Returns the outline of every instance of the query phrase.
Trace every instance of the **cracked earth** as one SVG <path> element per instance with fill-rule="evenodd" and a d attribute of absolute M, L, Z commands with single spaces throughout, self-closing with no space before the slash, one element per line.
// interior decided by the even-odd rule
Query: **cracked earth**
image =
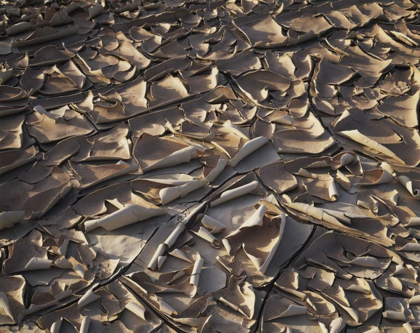
<path fill-rule="evenodd" d="M 411 0 L 382 1 L 360 0 L 325 1 L 295 0 L 166 0 L 82 1 L 0 0 L 0 332 L 53 333 L 123 332 L 272 333 L 409 333 L 420 330 L 420 141 L 418 121 L 420 77 L 420 24 L 418 2 Z"/>

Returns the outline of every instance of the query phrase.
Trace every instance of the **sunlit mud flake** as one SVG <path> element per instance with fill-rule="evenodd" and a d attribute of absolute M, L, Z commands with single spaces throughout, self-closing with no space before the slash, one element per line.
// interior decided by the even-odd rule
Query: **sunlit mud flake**
<path fill-rule="evenodd" d="M 3 273 L 9 275 L 15 273 L 26 271 L 44 269 L 49 269 L 53 261 L 48 259 L 47 250 L 42 247 L 42 234 L 38 231 L 33 231 L 27 236 L 19 240 L 14 244 L 10 246 L 10 255 L 8 259 L 6 259 L 3 265 Z"/>
<path fill-rule="evenodd" d="M 69 60 L 69 56 L 61 51 L 55 46 L 51 45 L 51 46 L 44 47 L 35 52 L 34 56 L 29 62 L 29 66 L 32 67 L 42 66 L 49 65 L 55 65 Z"/>
<path fill-rule="evenodd" d="M 322 14 L 315 15 L 314 11 L 311 14 L 311 7 L 307 7 L 300 10 L 281 14 L 275 17 L 276 22 L 284 27 L 288 28 L 288 34 L 289 44 L 297 44 L 314 38 L 323 34 L 332 28 L 330 21 Z"/>
<path fill-rule="evenodd" d="M 24 300 L 25 293 L 26 287 L 26 282 L 24 278 L 18 274 L 14 276 L 4 276 L 0 278 L 0 310 L 0 321 L 2 325 L 12 324 L 16 324 L 18 320 L 20 312 L 25 309 Z"/>
<path fill-rule="evenodd" d="M 89 134 L 94 131 L 93 127 L 90 124 L 82 115 L 66 107 L 51 111 L 47 111 L 40 106 L 36 106 L 33 113 L 28 116 L 26 120 L 29 134 L 37 139 L 41 143 L 48 143 L 60 140 L 72 136 Z"/>
<path fill-rule="evenodd" d="M 185 143 L 175 138 L 166 137 L 166 138 L 154 137 L 144 133 L 138 140 L 134 149 L 134 156 L 139 164 L 140 168 L 145 172 L 161 168 L 175 166 L 182 163 L 186 163 L 193 159 L 198 157 L 199 152 L 196 148 Z"/>
<path fill-rule="evenodd" d="M 230 234 L 223 240 L 223 244 L 230 256 L 233 255 L 242 247 L 244 251 L 258 270 L 263 273 L 265 272 L 279 245 L 283 234 L 285 223 L 285 219 L 284 215 L 275 217 L 265 215 L 266 207 L 267 206 L 261 205 L 251 217 L 238 229 Z"/>
<path fill-rule="evenodd" d="M 404 165 L 404 164 L 412 166 L 418 164 L 420 160 L 420 152 L 416 143 L 420 142 L 420 138 L 417 133 L 396 124 L 380 115 L 371 114 L 367 114 L 353 109 L 352 112 L 345 111 L 334 124 L 334 132 L 337 136 L 337 140 L 345 140 L 346 143 L 350 141 L 354 149 L 368 152 L 380 158 L 397 164 Z"/>
<path fill-rule="evenodd" d="M 53 167 L 45 173 L 40 177 L 35 174 L 35 178 L 30 182 L 18 179 L 14 179 L 0 186 L 0 195 L 3 209 L 7 211 L 25 211 L 24 218 L 28 219 L 40 217 L 50 210 L 52 207 L 72 189 L 71 179 L 69 175 L 59 168 Z"/>
<path fill-rule="evenodd" d="M 324 152 L 328 149 L 337 145 L 335 141 L 326 131 L 322 136 L 318 137 L 314 137 L 309 133 L 305 131 L 301 130 L 282 130 L 274 133 L 272 140 L 279 153 L 310 154 L 319 154 Z"/>
<path fill-rule="evenodd" d="M 166 77 L 158 81 L 152 82 L 148 96 L 151 107 L 163 106 L 167 105 L 171 103 L 180 101 L 190 96 L 190 93 L 188 92 L 186 87 L 178 77 L 168 74 Z"/>
<path fill-rule="evenodd" d="M 260 60 L 258 56 L 251 51 L 247 50 L 229 59 L 225 60 L 219 60 L 215 62 L 220 71 L 229 73 L 233 75 L 237 76 L 251 70 L 256 70 L 261 69 L 262 65 Z"/>
<path fill-rule="evenodd" d="M 26 118 L 22 116 L 18 116 L 5 119 L 1 121 L 0 128 L 0 150 L 21 148 L 21 146 L 24 140 L 24 134 L 23 130 L 24 130 L 22 126 Z"/>
<path fill-rule="evenodd" d="M 166 130 L 168 122 L 174 127 L 181 123 L 183 116 L 182 110 L 177 107 L 175 107 L 167 110 L 154 112 L 136 117 L 129 120 L 129 124 L 130 128 L 133 132 L 133 136 L 140 136 L 142 132 L 155 136 L 159 136 L 163 134 Z"/>
<path fill-rule="evenodd" d="M 132 64 L 138 69 L 144 69 L 148 67 L 151 61 L 147 58 L 140 52 L 130 43 L 126 41 L 122 41 L 116 50 L 110 51 L 109 53 L 117 56 L 124 59 Z"/>
<path fill-rule="evenodd" d="M 149 218 L 161 215 L 166 214 L 166 211 L 154 205 L 143 200 L 143 205 L 138 205 L 128 204 L 124 206 L 116 200 L 113 200 L 108 203 L 116 207 L 118 210 L 110 214 L 103 218 L 95 220 L 89 220 L 84 223 L 85 230 L 88 232 L 98 227 L 101 227 L 107 230 L 111 231 L 139 221 L 145 220 Z"/>
<path fill-rule="evenodd" d="M 277 162 L 263 167 L 258 170 L 258 174 L 261 178 L 264 184 L 269 187 L 278 194 L 291 190 L 298 186 L 296 178 L 284 168 L 284 162 Z"/>
<path fill-rule="evenodd" d="M 21 88 L 17 87 L 11 87 L 6 85 L 2 85 L 1 87 L 0 85 L 0 102 L 7 102 L 18 101 L 24 99 L 28 96 L 26 92 Z"/>
<path fill-rule="evenodd" d="M 136 172 L 138 169 L 138 165 L 135 163 L 131 164 L 131 165 L 123 161 L 118 162 L 114 164 L 105 163 L 103 164 L 86 164 L 69 162 L 69 167 L 72 172 L 74 177 L 78 180 L 80 184 L 78 187 L 80 189 L 85 189 L 105 181 L 132 173 Z"/>
<path fill-rule="evenodd" d="M 385 114 L 404 126 L 409 127 L 414 127 L 418 126 L 418 120 L 416 112 L 417 108 L 419 102 L 420 92 L 418 92 L 412 96 L 407 95 L 400 97 L 390 97 L 384 100 L 384 103 L 377 108 L 380 112 Z"/>
<path fill-rule="evenodd" d="M 283 35 L 282 28 L 271 16 L 265 15 L 256 15 L 254 16 L 238 18 L 232 22 L 246 35 L 248 39 L 255 47 L 268 48 L 278 47 L 286 45 L 288 41 L 287 36 Z"/>
<path fill-rule="evenodd" d="M 93 104 L 93 106 L 87 111 L 96 123 L 101 124 L 109 123 L 128 118 L 131 116 L 142 113 L 147 109 L 148 102 L 145 97 L 146 91 L 146 83 L 141 79 L 137 79 L 121 87 L 116 90 L 112 89 L 105 94 L 100 96 L 100 100 Z M 92 99 L 93 95 L 89 98 Z"/>
<path fill-rule="evenodd" d="M 7 172 L 26 164 L 37 159 L 38 150 L 35 146 L 31 146 L 24 150 L 10 150 L 0 153 L 0 175 Z"/>
<path fill-rule="evenodd" d="M 79 142 L 80 147 L 77 152 L 72 158 L 72 161 L 77 162 L 102 161 L 119 160 L 126 160 L 130 159 L 130 150 L 129 152 L 130 141 L 127 139 L 129 130 L 126 125 L 119 125 L 106 132 L 102 132 L 88 138 L 84 138 Z M 65 141 L 61 141 L 62 144 Z"/>
<path fill-rule="evenodd" d="M 279 75 L 273 72 L 266 70 L 260 70 L 251 72 L 245 74 L 236 79 L 236 81 L 242 93 L 253 102 L 258 105 L 269 105 L 267 100 L 271 94 L 277 92 L 284 93 L 288 90 L 292 83 L 290 79 Z"/>

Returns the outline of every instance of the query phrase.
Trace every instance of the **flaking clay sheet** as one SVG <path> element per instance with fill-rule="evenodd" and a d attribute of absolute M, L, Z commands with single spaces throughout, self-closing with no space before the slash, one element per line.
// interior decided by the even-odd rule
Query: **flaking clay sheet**
<path fill-rule="evenodd" d="M 3 0 L 0 11 L 0 332 L 223 333 L 408 333 L 420 331 L 420 138 L 419 134 L 420 42 L 419 4 L 415 1 L 348 1 L 176 0 L 109 0 L 67 1 Z"/>

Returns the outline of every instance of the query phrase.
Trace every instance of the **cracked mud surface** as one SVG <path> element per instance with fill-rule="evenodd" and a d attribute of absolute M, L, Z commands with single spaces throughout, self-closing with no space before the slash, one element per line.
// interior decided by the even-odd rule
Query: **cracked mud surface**
<path fill-rule="evenodd" d="M 125 332 L 166 332 L 403 333 L 420 330 L 420 200 L 420 140 L 418 127 L 420 36 L 419 9 L 416 1 L 206 1 L 167 0 L 163 1 L 69 1 L 0 1 L 0 332 Z"/>

